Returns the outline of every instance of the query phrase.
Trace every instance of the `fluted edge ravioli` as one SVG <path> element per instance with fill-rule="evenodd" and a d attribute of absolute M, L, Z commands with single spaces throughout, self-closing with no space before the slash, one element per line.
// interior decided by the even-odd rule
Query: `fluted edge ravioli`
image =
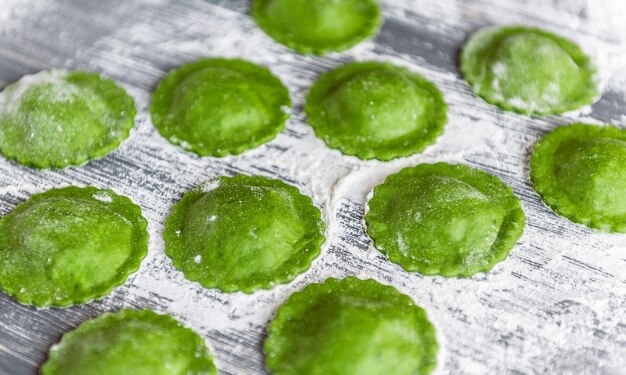
<path fill-rule="evenodd" d="M 150 110 L 153 123 L 160 134 L 170 142 L 198 155 L 222 157 L 229 155 L 236 155 L 259 146 L 273 139 L 284 129 L 291 104 L 288 90 L 276 76 L 267 68 L 239 59 L 206 58 L 182 66 L 171 71 L 159 84 L 153 94 Z"/>
<path fill-rule="evenodd" d="M 6 87 L 0 94 L 0 153 L 8 159 L 15 160 L 18 164 L 39 168 L 62 168 L 73 165 L 80 165 L 89 161 L 101 158 L 117 148 L 129 135 L 133 127 L 136 111 L 133 99 L 112 80 L 102 78 L 98 74 L 78 71 L 52 70 L 29 75 Z"/>
<path fill-rule="evenodd" d="M 390 160 L 420 152 L 442 134 L 447 120 L 447 107 L 442 94 L 435 85 L 422 76 L 403 67 L 381 62 L 355 62 L 340 67 L 323 75 L 313 86 L 308 94 L 305 108 L 309 122 L 318 136 L 324 140 L 329 147 L 340 150 L 344 154 L 356 156 L 362 159 Z"/>
<path fill-rule="evenodd" d="M 111 374 L 194 375 L 217 375 L 217 371 L 213 363 L 212 357 L 202 338 L 192 330 L 183 326 L 171 316 L 157 314 L 150 310 L 123 310 L 116 313 L 108 313 L 83 323 L 76 329 L 64 335 L 59 343 L 51 348 L 48 359 L 41 369 L 41 375 L 48 375 L 86 373 L 97 375 Z"/>
<path fill-rule="evenodd" d="M 0 219 L 0 288 L 21 303 L 41 307 L 64 307 L 88 302 L 106 295 L 115 287 L 123 284 L 130 274 L 134 273 L 147 253 L 147 221 L 143 218 L 140 207 L 124 196 L 120 196 L 109 190 L 101 190 L 94 187 L 80 188 L 71 186 L 63 189 L 54 189 L 34 195 L 19 205 L 9 214 Z"/>
<path fill-rule="evenodd" d="M 287 0 L 252 0 L 251 13 L 257 25 L 273 39 L 302 54 L 310 54 L 321 55 L 331 52 L 346 50 L 377 33 L 383 22 L 382 13 L 376 0 L 335 0 L 331 1 Z"/>
<path fill-rule="evenodd" d="M 379 251 L 408 271 L 416 271 L 425 275 L 440 275 L 448 277 L 467 277 L 476 273 L 490 271 L 495 264 L 505 259 L 522 234 L 526 222 L 520 201 L 506 185 L 496 177 L 479 170 L 462 165 L 453 165 L 445 163 L 435 163 L 406 168 L 395 174 L 388 176 L 384 183 L 374 188 L 373 196 L 368 203 L 369 211 L 366 215 L 367 231 Z"/>
<path fill-rule="evenodd" d="M 488 102 L 505 110 L 530 115 L 542 115 L 557 114 L 578 109 L 583 106 L 590 104 L 599 97 L 598 80 L 596 69 L 590 59 L 579 46 L 567 39 L 541 29 L 521 26 L 509 26 L 507 27 L 489 27 L 479 30 L 470 37 L 463 48 L 460 59 L 460 68 L 465 78 L 475 93 Z"/>
<path fill-rule="evenodd" d="M 613 126 L 600 126 L 576 123 L 568 126 L 558 128 L 547 135 L 535 145 L 530 161 L 533 186 L 546 204 L 558 214 L 576 223 L 607 232 L 626 233 L 626 130 Z"/>
<path fill-rule="evenodd" d="M 287 283 L 310 267 L 311 263 L 319 254 L 324 240 L 325 225 L 321 218 L 321 211 L 313 205 L 311 198 L 301 194 L 297 188 L 286 184 L 281 181 L 258 176 L 237 175 L 233 177 L 222 177 L 201 187 L 186 193 L 181 201 L 176 204 L 166 222 L 164 237 L 166 244 L 165 252 L 172 260 L 175 267 L 183 272 L 188 280 L 200 282 L 205 288 L 217 288 L 225 292 L 241 291 L 249 294 L 259 289 L 268 289 L 278 284 Z"/>
<path fill-rule="evenodd" d="M 353 276 L 341 280 L 329 279 L 320 284 L 312 284 L 295 293 L 279 308 L 276 316 L 270 324 L 264 347 L 267 367 L 273 375 L 318 374 L 332 375 L 353 374 L 370 375 L 381 374 L 430 374 L 436 366 L 438 346 L 434 327 L 429 321 L 424 310 L 415 304 L 411 298 L 399 292 L 393 287 L 383 285 L 373 280 L 359 280 Z"/>

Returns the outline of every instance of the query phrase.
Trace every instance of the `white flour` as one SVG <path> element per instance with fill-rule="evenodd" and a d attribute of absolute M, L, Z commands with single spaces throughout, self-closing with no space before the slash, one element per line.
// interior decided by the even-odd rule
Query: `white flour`
<path fill-rule="evenodd" d="M 76 95 L 77 90 L 71 90 L 72 86 L 69 85 L 62 79 L 67 72 L 63 70 L 52 70 L 48 71 L 43 71 L 33 74 L 24 76 L 20 79 L 19 84 L 13 86 L 7 90 L 0 92 L 0 114 L 15 114 L 21 103 L 24 95 L 31 87 L 43 84 L 52 84 L 57 86 L 54 91 L 58 98 L 48 98 L 52 101 L 64 101 L 69 100 Z"/>

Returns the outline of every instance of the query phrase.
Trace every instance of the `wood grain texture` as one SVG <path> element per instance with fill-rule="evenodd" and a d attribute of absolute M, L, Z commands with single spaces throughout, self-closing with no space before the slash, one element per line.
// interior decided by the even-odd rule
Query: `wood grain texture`
<path fill-rule="evenodd" d="M 614 58 L 626 52 L 625 41 L 597 26 L 598 21 L 587 17 L 594 2 L 519 0 L 382 0 L 385 23 L 377 38 L 350 51 L 321 58 L 299 56 L 265 37 L 248 16 L 248 0 L 40 0 L 36 1 L 0 0 L 0 87 L 39 70 L 57 67 L 98 71 L 122 83 L 138 103 L 137 129 L 119 150 L 96 162 L 60 171 L 36 171 L 0 158 L 0 214 L 6 214 L 33 193 L 71 184 L 112 188 L 140 205 L 150 223 L 150 251 L 139 272 L 105 299 L 69 309 L 34 310 L 0 293 L 0 374 L 36 374 L 50 347 L 67 331 L 100 313 L 127 308 L 151 308 L 174 316 L 207 338 L 222 374 L 265 374 L 261 347 L 267 325 L 278 307 L 292 292 L 331 276 L 357 275 L 395 286 L 425 308 L 436 325 L 442 344 L 440 374 L 626 374 L 626 237 L 599 233 L 561 219 L 544 206 L 528 181 L 528 159 L 533 143 L 552 128 L 577 120 L 609 122 L 626 127 L 625 89 L 610 85 L 588 115 L 534 118 L 501 112 L 473 95 L 457 72 L 458 49 L 471 32 L 485 25 L 518 23 L 541 26 L 573 38 L 602 55 Z M 322 209 L 328 226 L 327 243 L 309 271 L 288 285 L 250 295 L 220 293 L 186 281 L 163 254 L 162 228 L 171 206 L 187 190 L 210 178 L 237 173 L 262 174 L 296 185 Z M 366 235 L 363 220 L 369 191 L 387 175 L 409 165 L 435 161 L 462 162 L 498 176 L 521 197 L 527 217 L 526 233 L 507 259 L 490 272 L 467 279 L 447 279 L 406 273 L 377 252 Z M 344 62 L 366 59 L 387 60 L 405 65 L 435 81 L 447 98 L 450 120 L 444 135 L 422 154 L 387 163 L 361 161 L 329 149 L 315 137 L 301 112 L 305 92 L 320 74 Z M 268 66 L 288 85 L 294 102 L 293 115 L 285 131 L 269 144 L 236 157 L 200 159 L 167 143 L 155 132 L 145 111 L 151 91 L 168 70 L 203 56 L 238 56 Z"/>

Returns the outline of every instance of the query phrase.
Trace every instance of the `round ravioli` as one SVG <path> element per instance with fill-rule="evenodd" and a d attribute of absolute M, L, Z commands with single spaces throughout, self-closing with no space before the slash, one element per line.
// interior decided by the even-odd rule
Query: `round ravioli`
<path fill-rule="evenodd" d="M 531 178 L 535 189 L 541 196 L 544 202 L 557 213 L 577 223 L 606 232 L 617 232 L 626 233 L 626 130 L 611 126 L 599 126 L 583 124 L 575 124 L 570 126 L 558 128 L 544 137 L 535 147 L 531 160 Z"/>
<path fill-rule="evenodd" d="M 166 244 L 166 253 L 173 261 L 175 267 L 183 272 L 188 280 L 200 282 L 205 288 L 217 288 L 226 292 L 242 291 L 250 293 L 258 289 L 267 289 L 277 284 L 286 283 L 310 267 L 312 260 L 319 255 L 324 238 L 325 225 L 321 219 L 321 213 L 312 203 L 310 198 L 301 194 L 296 188 L 279 181 L 257 176 L 238 175 L 232 178 L 222 177 L 207 187 L 190 191 L 174 207 L 167 221 L 164 236 Z"/>
<path fill-rule="evenodd" d="M 402 294 L 392 287 L 383 285 L 373 280 L 360 280 L 354 277 L 349 277 L 342 280 L 330 279 L 321 284 L 313 284 L 294 294 L 279 309 L 276 317 L 269 326 L 269 333 L 264 345 L 267 367 L 273 375 L 341 375 L 348 374 L 371 375 L 399 375 L 430 374 L 435 367 L 438 348 L 434 327 L 429 321 L 424 310 L 419 307 L 407 296 Z"/>
<path fill-rule="evenodd" d="M 154 125 L 162 136 L 186 150 L 202 156 L 222 156 L 239 154 L 271 140 L 284 128 L 291 103 L 287 89 L 268 69 L 242 60 L 213 58 L 200 60 L 183 66 L 170 72 L 159 84 L 153 95 L 150 111 Z"/>
<path fill-rule="evenodd" d="M 118 147 L 121 142 L 128 137 L 130 130 L 134 126 L 135 108 L 132 98 L 111 80 L 101 78 L 98 74 L 92 73 L 52 70 L 30 75 L 6 87 L 0 95 L 0 153 L 9 159 L 16 160 L 19 164 L 41 168 L 61 168 L 71 165 L 79 165 L 89 160 L 100 158 Z"/>
<path fill-rule="evenodd" d="M 315 54 L 320 55 L 328 52 L 345 50 L 353 46 L 376 33 L 382 24 L 381 10 L 376 0 L 253 0 L 251 12 L 257 24 L 262 29 L 275 40 L 303 54 Z"/>
<path fill-rule="evenodd" d="M 82 324 L 74 330 L 64 335 L 59 343 L 52 347 L 47 361 L 41 369 L 41 375 L 60 375 L 83 374 L 99 375 L 120 374 L 181 375 L 217 375 L 217 371 L 203 339 L 190 329 L 184 327 L 172 317 L 165 315 L 159 315 L 150 310 L 135 311 L 131 310 L 123 310 L 117 313 L 108 313 Z"/>
<path fill-rule="evenodd" d="M 467 277 L 479 272 L 489 271 L 496 263 L 504 260 L 523 232 L 525 217 L 519 200 L 508 187 L 497 178 L 482 171 L 465 166 L 438 163 L 420 165 L 402 170 L 398 173 L 387 177 L 384 183 L 375 188 L 369 204 L 369 211 L 366 215 L 367 230 L 378 250 L 408 271 L 416 271 L 426 275 L 458 276 Z"/>
<path fill-rule="evenodd" d="M 69 187 L 61 189 L 55 189 L 35 195 L 15 208 L 13 212 L 0 219 L 0 287 L 6 293 L 16 298 L 20 303 L 43 307 L 62 307 L 83 303 L 105 296 L 111 289 L 124 283 L 129 275 L 136 271 L 147 252 L 147 222 L 143 217 L 140 208 L 125 197 L 117 195 L 112 190 L 102 190 L 92 187 L 83 188 Z"/>
<path fill-rule="evenodd" d="M 461 71 L 474 92 L 490 103 L 503 109 L 523 114 L 535 114 L 540 115 L 557 114 L 576 109 L 592 103 L 599 95 L 595 68 L 588 57 L 579 46 L 568 40 L 540 29 L 524 27 L 493 27 L 480 30 L 471 37 L 463 49 L 460 61 Z"/>
<path fill-rule="evenodd" d="M 447 106 L 441 93 L 433 83 L 405 68 L 386 63 L 376 62 L 357 62 L 342 66 L 324 75 L 315 83 L 307 97 L 306 112 L 310 123 L 317 135 L 325 141 L 329 147 L 338 149 L 344 154 L 357 156 L 362 159 L 372 159 L 387 160 L 420 152 L 441 134 L 447 119 Z"/>

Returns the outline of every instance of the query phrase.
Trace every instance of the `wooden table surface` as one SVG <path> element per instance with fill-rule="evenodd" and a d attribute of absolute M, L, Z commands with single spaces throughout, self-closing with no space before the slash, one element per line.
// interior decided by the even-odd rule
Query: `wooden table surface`
<path fill-rule="evenodd" d="M 76 308 L 38 310 L 20 305 L 0 292 L 0 374 L 35 374 L 59 336 L 88 319 L 123 308 L 150 308 L 173 315 L 206 338 L 222 374 L 265 374 L 261 346 L 267 325 L 279 305 L 294 291 L 327 278 L 355 275 L 395 286 L 425 308 L 437 328 L 441 346 L 439 374 L 626 374 L 626 236 L 597 233 L 558 217 L 543 205 L 528 180 L 528 158 L 534 142 L 551 129 L 575 121 L 626 125 L 626 85 L 614 84 L 626 75 L 624 30 L 600 17 L 592 8 L 611 1 L 473 0 L 382 0 L 385 24 L 377 38 L 346 52 L 323 57 L 303 57 L 273 42 L 256 27 L 248 14 L 248 0 L 0 0 L 0 88 L 24 75 L 51 68 L 81 69 L 100 72 L 122 84 L 137 101 L 137 128 L 121 148 L 99 161 L 60 171 L 36 171 L 0 158 L 0 214 L 5 214 L 34 193 L 71 184 L 111 188 L 140 204 L 150 224 L 150 251 L 139 272 L 105 298 Z M 328 226 L 326 244 L 310 270 L 289 284 L 253 294 L 225 294 L 185 280 L 163 253 L 162 234 L 164 216 L 185 191 L 211 178 L 238 173 L 258 174 L 281 179 L 297 186 L 321 208 Z M 369 191 L 387 175 L 409 165 L 438 161 L 464 163 L 501 177 L 522 200 L 527 217 L 526 232 L 508 258 L 488 273 L 463 280 L 408 274 L 376 252 L 364 232 L 363 217 Z M 312 83 L 321 73 L 350 60 L 380 59 L 402 64 L 428 77 L 442 89 L 449 104 L 449 123 L 443 136 L 422 154 L 387 163 L 358 160 L 327 148 L 313 133 L 302 114 L 303 97 Z M 270 143 L 236 157 L 199 158 L 167 143 L 155 132 L 146 113 L 150 93 L 168 70 L 203 56 L 241 57 L 270 67 L 289 87 L 295 105 L 286 130 Z M 534 118 L 498 111 L 472 94 L 457 72 L 458 49 L 473 30 L 492 24 L 525 24 L 543 27 L 576 40 L 596 58 L 608 84 L 602 97 L 586 114 Z"/>

